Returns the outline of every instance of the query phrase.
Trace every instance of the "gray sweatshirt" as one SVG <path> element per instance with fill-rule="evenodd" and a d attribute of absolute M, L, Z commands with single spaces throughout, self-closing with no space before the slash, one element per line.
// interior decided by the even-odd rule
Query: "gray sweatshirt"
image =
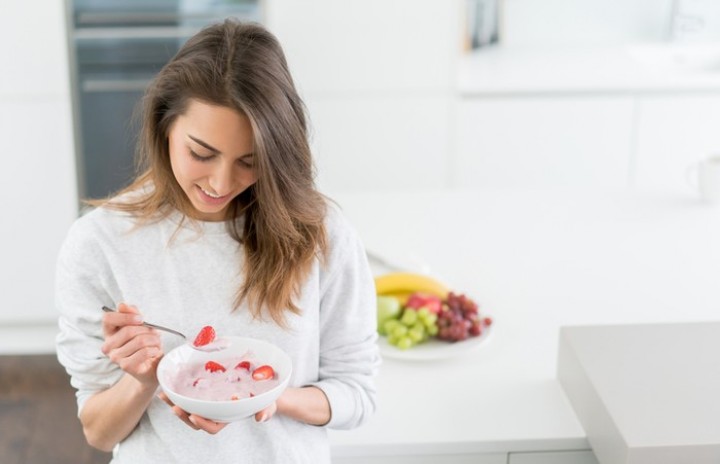
<path fill-rule="evenodd" d="M 179 212 L 161 221 L 137 228 L 131 216 L 99 207 L 77 220 L 71 228 L 58 258 L 56 293 L 60 331 L 57 340 L 58 360 L 64 365 L 77 392 L 79 412 L 89 397 L 113 385 L 124 373 L 102 353 L 101 305 L 113 307 L 122 302 L 135 305 L 147 321 L 172 327 L 192 337 L 202 326 L 212 325 L 220 335 L 238 335 L 262 339 L 278 345 L 289 354 L 294 365 L 290 386 L 315 385 L 324 391 L 330 403 L 332 416 L 326 427 L 310 426 L 278 414 L 263 424 L 251 418 L 230 424 L 215 436 L 193 430 L 177 418 L 163 401 L 154 398 L 135 430 L 115 448 L 113 463 L 317 463 L 330 462 L 326 428 L 350 429 L 360 425 L 375 411 L 375 390 L 373 380 L 380 362 L 376 341 L 374 284 L 361 241 L 336 207 L 330 205 L 326 220 L 330 250 L 327 263 L 315 262 L 297 302 L 303 314 L 287 316 L 288 329 L 279 328 L 269 317 L 254 321 L 246 306 L 231 311 L 244 263 L 240 246 L 227 234 L 224 223 L 185 221 L 181 226 Z M 178 337 L 163 333 L 163 350 L 167 352 L 184 341 Z"/>

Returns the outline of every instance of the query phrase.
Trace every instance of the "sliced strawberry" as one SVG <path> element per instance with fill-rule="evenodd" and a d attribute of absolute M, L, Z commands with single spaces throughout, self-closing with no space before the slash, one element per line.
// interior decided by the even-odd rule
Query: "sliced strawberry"
<path fill-rule="evenodd" d="M 205 370 L 206 370 L 212 373 L 220 371 L 221 372 L 225 372 L 226 368 L 222 365 L 214 361 L 208 361 L 205 365 Z"/>
<path fill-rule="evenodd" d="M 204 326 L 199 332 L 194 340 L 193 345 L 197 347 L 204 346 L 214 341 L 216 334 L 214 328 L 211 326 Z"/>
<path fill-rule="evenodd" d="M 253 371 L 252 378 L 257 381 L 266 380 L 274 378 L 275 373 L 272 367 L 268 365 L 262 365 Z"/>
<path fill-rule="evenodd" d="M 235 367 L 235 369 L 244 369 L 249 372 L 250 370 L 250 362 L 248 361 L 240 361 Z"/>

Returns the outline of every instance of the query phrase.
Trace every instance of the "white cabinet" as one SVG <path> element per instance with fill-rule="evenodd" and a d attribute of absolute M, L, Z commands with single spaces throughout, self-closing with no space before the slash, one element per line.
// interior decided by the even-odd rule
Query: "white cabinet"
<path fill-rule="evenodd" d="M 423 190 L 445 186 L 448 174 L 447 165 L 450 132 L 449 119 L 451 100 L 446 96 L 372 97 L 348 97 L 342 98 L 311 98 L 307 100 L 312 123 L 315 129 L 312 141 L 318 169 L 318 183 L 323 190 L 334 191 L 352 191 Z"/>
<path fill-rule="evenodd" d="M 22 328 L 36 324 L 56 327 L 56 315 L 54 305 L 54 284 L 55 262 L 59 247 L 77 213 L 77 206 L 70 98 L 63 3 L 55 0 L 44 0 L 36 2 L 0 2 L 0 15 L 4 20 L 0 35 L 0 55 L 5 59 L 0 77 L 0 138 L 3 142 L 3 181 L 0 185 L 0 204 L 4 217 L 0 235 L 0 280 L 2 284 L 3 305 L 0 311 L 0 338 L 7 340 L 5 330 L 11 336 L 23 333 Z"/>
<path fill-rule="evenodd" d="M 8 1 L 0 2 L 0 18 L 3 18 L 3 26 L 0 30 L 0 55 L 4 60 L 0 77 L 0 98 L 17 98 L 21 96 L 62 95 L 69 93 L 67 53 L 67 42 L 65 33 L 63 1 L 53 0 L 41 0 L 30 2 L 18 2 Z"/>
<path fill-rule="evenodd" d="M 312 130 L 312 143 L 316 156 L 319 186 L 323 191 L 421 190 L 446 187 L 448 179 L 447 160 L 451 148 L 450 129 L 456 62 L 461 51 L 460 21 L 463 2 L 459 0 L 444 1 L 426 0 L 372 0 L 360 2 L 268 0 L 265 9 L 266 23 L 283 45 L 294 80 L 308 107 Z"/>
<path fill-rule="evenodd" d="M 345 95 L 349 92 L 379 92 L 387 96 L 391 90 L 406 94 L 443 89 L 450 90 L 455 79 L 455 62 L 461 49 L 460 18 L 463 2 L 459 0 L 367 0 L 359 2 L 339 2 L 335 0 L 267 0 L 265 10 L 266 24 L 277 35 L 285 50 L 291 71 L 301 91 L 307 95 Z"/>
<path fill-rule="evenodd" d="M 580 451 L 556 451 L 544 452 L 510 453 L 508 459 L 507 464 L 599 464 L 592 451 L 588 450 L 582 450 Z"/>
<path fill-rule="evenodd" d="M 549 95 L 545 96 L 474 98 L 465 98 L 458 103 L 456 140 L 457 148 L 456 158 L 451 165 L 453 176 L 452 185 L 462 188 L 521 188 L 570 187 L 604 189 L 624 189 L 630 185 L 631 148 L 633 125 L 633 98 L 623 96 L 577 96 Z"/>
<path fill-rule="evenodd" d="M 488 454 L 459 454 L 413 455 L 366 456 L 356 457 L 333 457 L 332 464 L 507 464 L 507 453 L 490 453 Z"/>
<path fill-rule="evenodd" d="M 693 190 L 688 181 L 688 172 L 691 165 L 703 157 L 720 153 L 720 93 L 683 94 L 649 96 L 639 99 L 637 145 L 636 188 L 641 191 L 660 191 L 678 194 L 692 194 Z"/>

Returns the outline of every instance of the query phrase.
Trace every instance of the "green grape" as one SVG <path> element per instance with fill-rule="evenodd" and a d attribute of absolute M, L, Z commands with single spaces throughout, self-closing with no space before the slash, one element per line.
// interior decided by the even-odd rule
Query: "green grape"
<path fill-rule="evenodd" d="M 436 336 L 438 333 L 439 329 L 437 325 L 435 324 L 432 325 L 427 327 L 427 331 L 429 336 Z"/>
<path fill-rule="evenodd" d="M 386 321 L 385 321 L 383 325 L 383 328 L 386 334 L 389 335 L 393 333 L 394 328 L 401 325 L 401 323 L 396 319 L 390 319 Z"/>
<path fill-rule="evenodd" d="M 387 338 L 388 343 L 392 345 L 396 345 L 398 340 L 398 337 L 394 336 L 393 334 L 389 334 Z"/>
<path fill-rule="evenodd" d="M 416 325 L 411 328 L 408 332 L 408 337 L 415 343 L 419 343 L 424 340 L 425 336 L 425 327 L 421 325 Z"/>
<path fill-rule="evenodd" d="M 437 314 L 433 313 L 429 313 L 425 319 L 422 321 L 424 322 L 426 327 L 429 327 L 436 324 L 438 318 Z"/>
<path fill-rule="evenodd" d="M 420 308 L 417 311 L 419 317 L 424 320 L 427 316 L 431 314 L 428 308 L 424 306 Z"/>
<path fill-rule="evenodd" d="M 400 338 L 399 338 L 396 346 L 401 349 L 404 350 L 409 348 L 412 347 L 413 343 L 412 339 L 408 336 L 404 336 Z"/>
<path fill-rule="evenodd" d="M 411 309 L 406 309 L 403 313 L 400 319 L 401 322 L 407 326 L 412 326 L 417 321 L 418 317 L 418 315 L 415 310 Z"/>
<path fill-rule="evenodd" d="M 407 335 L 408 329 L 406 326 L 402 325 L 397 325 L 390 333 L 396 337 L 399 338 L 403 337 Z"/>

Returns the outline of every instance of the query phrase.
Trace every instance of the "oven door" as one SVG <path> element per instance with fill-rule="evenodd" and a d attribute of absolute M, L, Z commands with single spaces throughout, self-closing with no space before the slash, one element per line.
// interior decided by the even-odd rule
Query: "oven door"
<path fill-rule="evenodd" d="M 131 182 L 135 174 L 135 149 L 140 127 L 140 101 L 148 84 L 160 69 L 171 59 L 186 40 L 204 26 L 229 16 L 255 21 L 260 21 L 259 0 L 142 0 L 75 0 L 71 16 L 74 77 L 75 123 L 77 127 L 78 187 L 81 198 L 102 198 L 119 190 Z"/>

